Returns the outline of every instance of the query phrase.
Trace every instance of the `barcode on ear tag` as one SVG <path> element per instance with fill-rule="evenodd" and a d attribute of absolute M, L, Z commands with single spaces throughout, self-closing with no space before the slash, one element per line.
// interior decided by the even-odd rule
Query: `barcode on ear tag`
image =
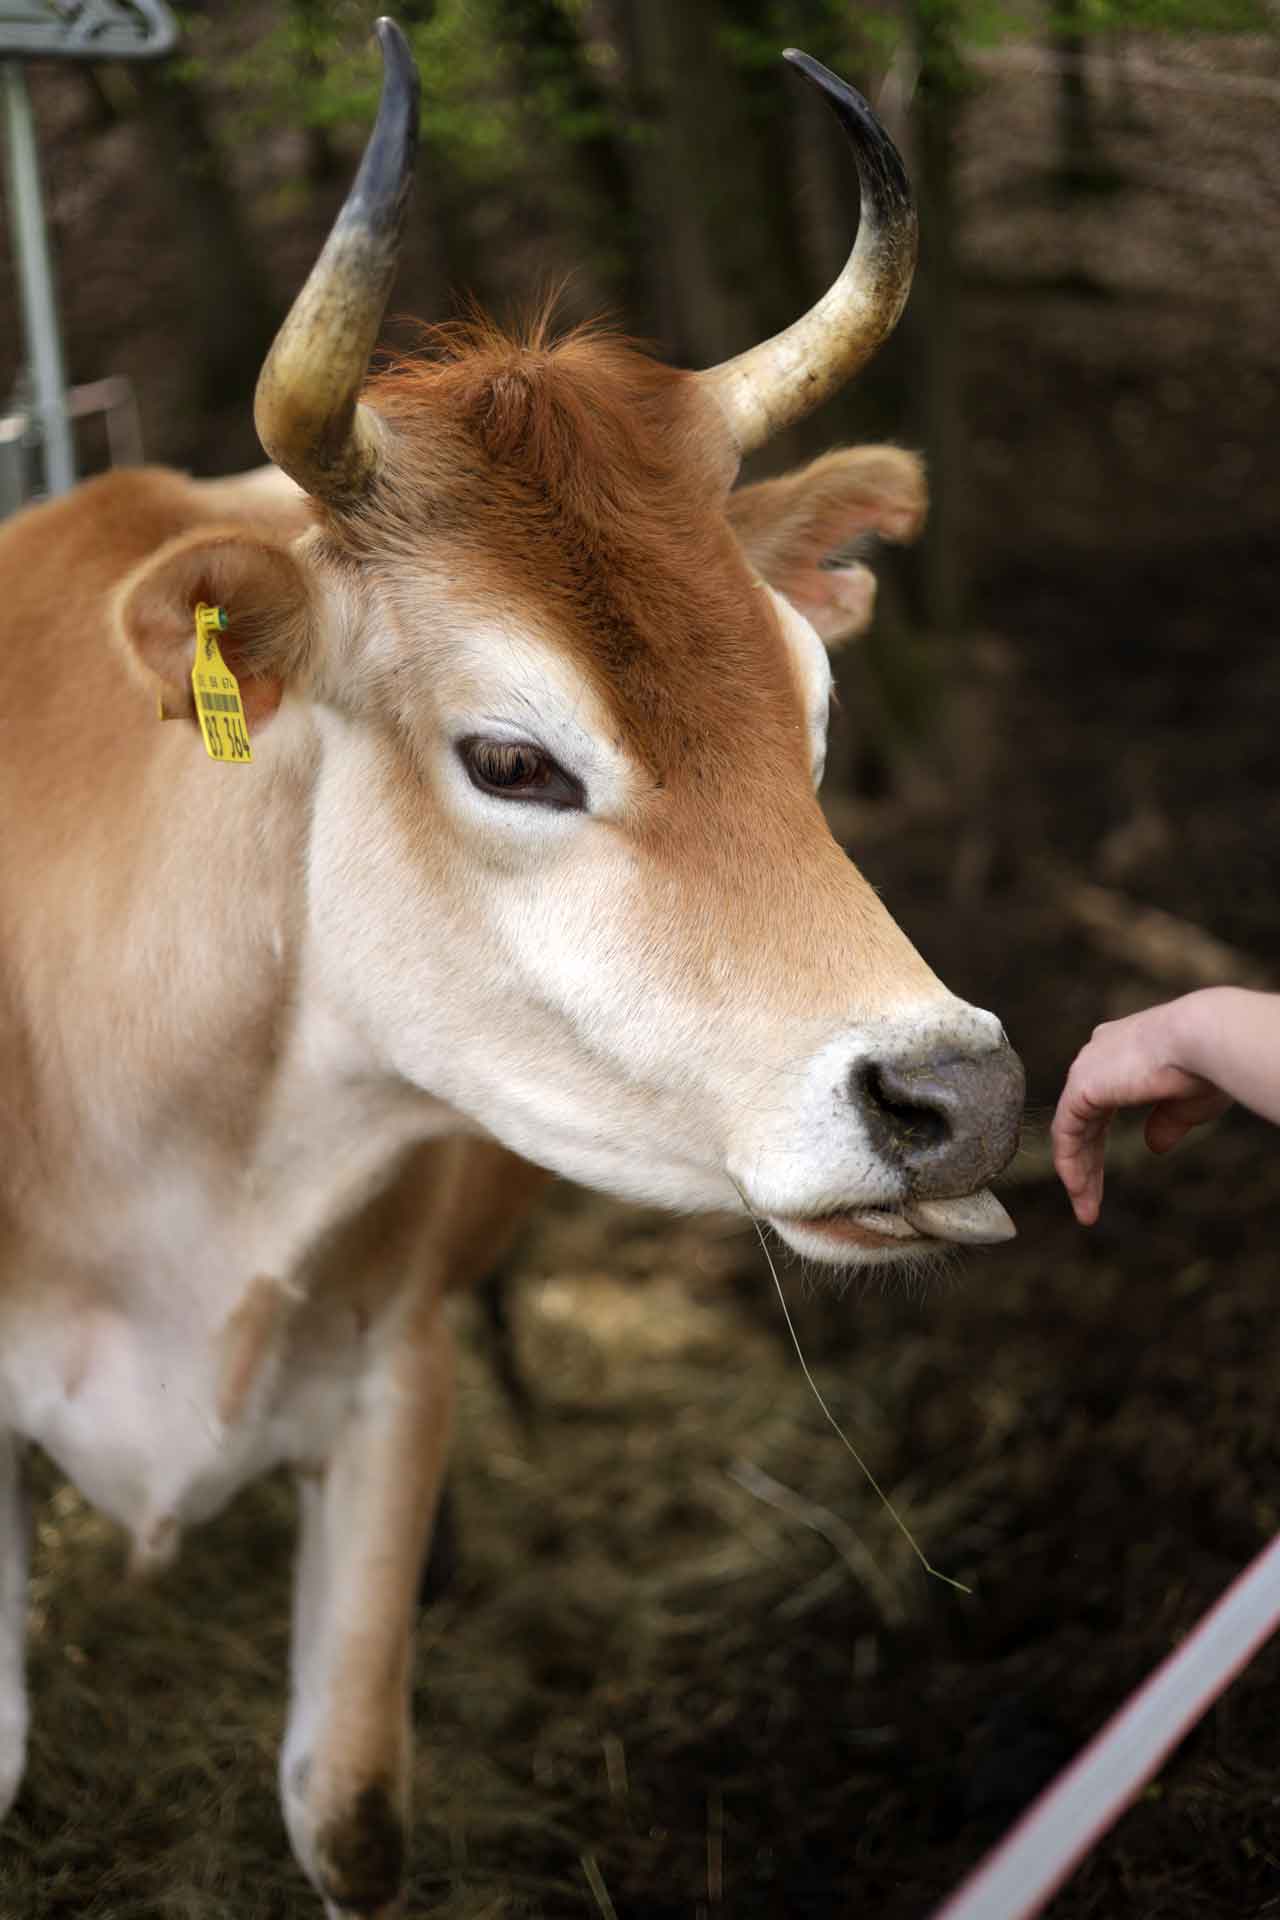
<path fill-rule="evenodd" d="M 195 661 L 191 677 L 198 718 L 208 757 L 222 763 L 248 763 L 253 759 L 238 682 L 223 658 L 217 636 L 227 625 L 227 616 L 221 608 L 198 603 L 195 609 L 196 642 Z"/>

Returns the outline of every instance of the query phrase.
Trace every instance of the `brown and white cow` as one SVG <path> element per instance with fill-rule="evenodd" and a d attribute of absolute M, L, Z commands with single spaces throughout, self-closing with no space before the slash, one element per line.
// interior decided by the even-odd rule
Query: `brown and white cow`
<path fill-rule="evenodd" d="M 833 841 L 816 802 L 830 681 L 823 641 L 866 622 L 869 577 L 822 564 L 862 528 L 907 536 L 924 510 L 918 465 L 892 448 L 836 453 L 799 474 L 730 495 L 740 456 L 846 379 L 894 323 L 910 279 L 915 227 L 899 158 L 859 97 L 801 56 L 848 130 L 862 182 L 862 226 L 849 266 L 817 307 L 785 333 L 706 375 L 670 371 L 601 333 L 519 343 L 476 327 L 360 389 L 390 282 L 416 124 L 416 75 L 398 32 L 383 22 L 384 102 L 353 192 L 263 371 L 257 421 L 281 475 L 201 486 L 167 471 L 120 472 L 16 518 L 0 535 L 0 1804 L 17 1791 L 26 1744 L 21 1446 L 38 1442 L 154 1565 L 249 1478 L 282 1461 L 297 1469 L 301 1504 L 292 1696 L 280 1785 L 293 1847 L 333 1915 L 390 1913 L 401 1878 L 409 1755 L 406 1676 L 417 1571 L 444 1470 L 453 1386 L 443 1296 L 498 1253 L 543 1169 L 651 1204 L 752 1210 L 808 1257 L 885 1262 L 928 1243 L 1002 1238 L 1013 1229 L 985 1186 L 1015 1147 L 1022 1074 L 996 1019 L 946 992 Z M 224 653 L 242 685 L 254 760 L 234 767 L 207 758 L 192 714 L 193 608 L 225 608 Z"/>

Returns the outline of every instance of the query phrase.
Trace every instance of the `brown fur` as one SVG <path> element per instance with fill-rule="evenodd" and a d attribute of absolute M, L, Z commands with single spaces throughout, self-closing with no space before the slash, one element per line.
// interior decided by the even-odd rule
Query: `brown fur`
<path fill-rule="evenodd" d="M 373 381 L 366 396 L 390 428 L 383 482 L 358 512 L 340 523 L 342 536 L 368 555 L 401 554 L 420 565 L 424 548 L 444 547 L 467 584 L 501 608 L 515 604 L 575 654 L 616 712 L 629 744 L 660 785 L 680 783 L 699 754 L 716 754 L 750 727 L 764 750 L 796 756 L 795 697 L 771 612 L 758 594 L 724 513 L 732 462 L 724 430 L 689 376 L 664 367 L 608 334 L 580 331 L 553 345 L 519 345 L 486 328 L 467 336 L 444 335 L 440 357 L 404 362 Z"/>
<path fill-rule="evenodd" d="M 267 791 L 228 786 L 237 773 L 192 756 L 183 725 L 161 726 L 145 672 L 131 677 L 113 644 L 111 604 L 123 578 L 157 550 L 201 526 L 218 527 L 198 484 L 165 470 L 123 471 L 93 481 L 0 527 L 5 645 L 0 651 L 0 707 L 14 729 L 11 747 L 0 755 L 0 953 L 0 1134 L 6 1142 L 6 1192 L 40 1194 L 73 1175 L 76 1150 L 74 1130 L 84 1087 L 129 1109 L 139 1088 L 163 1089 L 180 1116 L 199 1088 L 207 1122 L 210 1090 L 230 1138 L 246 1138 L 255 1124 L 257 1097 L 273 1058 L 283 980 L 266 958 L 263 925 L 288 920 L 289 855 L 303 827 L 289 779 Z M 234 904 L 241 937 L 218 952 L 219 979 L 238 1010 L 237 1047 L 229 1051 L 202 1022 L 191 983 L 209 964 L 200 939 L 175 940 L 172 901 L 189 896 L 191 873 L 216 833 L 222 900 Z M 257 856 L 257 831 L 277 855 L 268 867 Z M 248 804 L 253 806 L 253 833 L 237 817 Z M 205 802 L 217 801 L 217 827 L 212 829 Z"/>
<path fill-rule="evenodd" d="M 869 532 L 894 541 L 910 541 L 920 533 L 928 503 L 923 470 L 917 457 L 891 445 L 831 451 L 803 468 L 734 492 L 727 506 L 734 532 L 765 577 L 786 595 L 813 569 Z"/>

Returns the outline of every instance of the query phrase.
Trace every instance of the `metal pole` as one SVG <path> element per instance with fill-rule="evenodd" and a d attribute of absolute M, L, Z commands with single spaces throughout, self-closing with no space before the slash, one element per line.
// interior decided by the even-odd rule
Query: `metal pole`
<path fill-rule="evenodd" d="M 46 488 L 53 495 L 69 489 L 75 482 L 74 446 L 66 408 L 66 392 L 51 261 L 43 212 L 34 124 L 22 65 L 16 61 L 0 61 L 0 75 L 5 107 L 9 191 L 27 345 L 34 386 L 34 407 L 41 430 Z"/>

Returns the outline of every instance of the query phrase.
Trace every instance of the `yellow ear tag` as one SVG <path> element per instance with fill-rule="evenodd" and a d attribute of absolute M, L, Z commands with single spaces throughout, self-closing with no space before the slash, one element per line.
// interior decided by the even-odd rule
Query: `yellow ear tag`
<path fill-rule="evenodd" d="M 253 758 L 237 679 L 223 659 L 217 636 L 229 624 L 223 609 L 198 602 L 195 610 L 196 644 L 195 662 L 191 676 L 199 723 L 209 757 L 218 762 L 251 762 Z"/>

